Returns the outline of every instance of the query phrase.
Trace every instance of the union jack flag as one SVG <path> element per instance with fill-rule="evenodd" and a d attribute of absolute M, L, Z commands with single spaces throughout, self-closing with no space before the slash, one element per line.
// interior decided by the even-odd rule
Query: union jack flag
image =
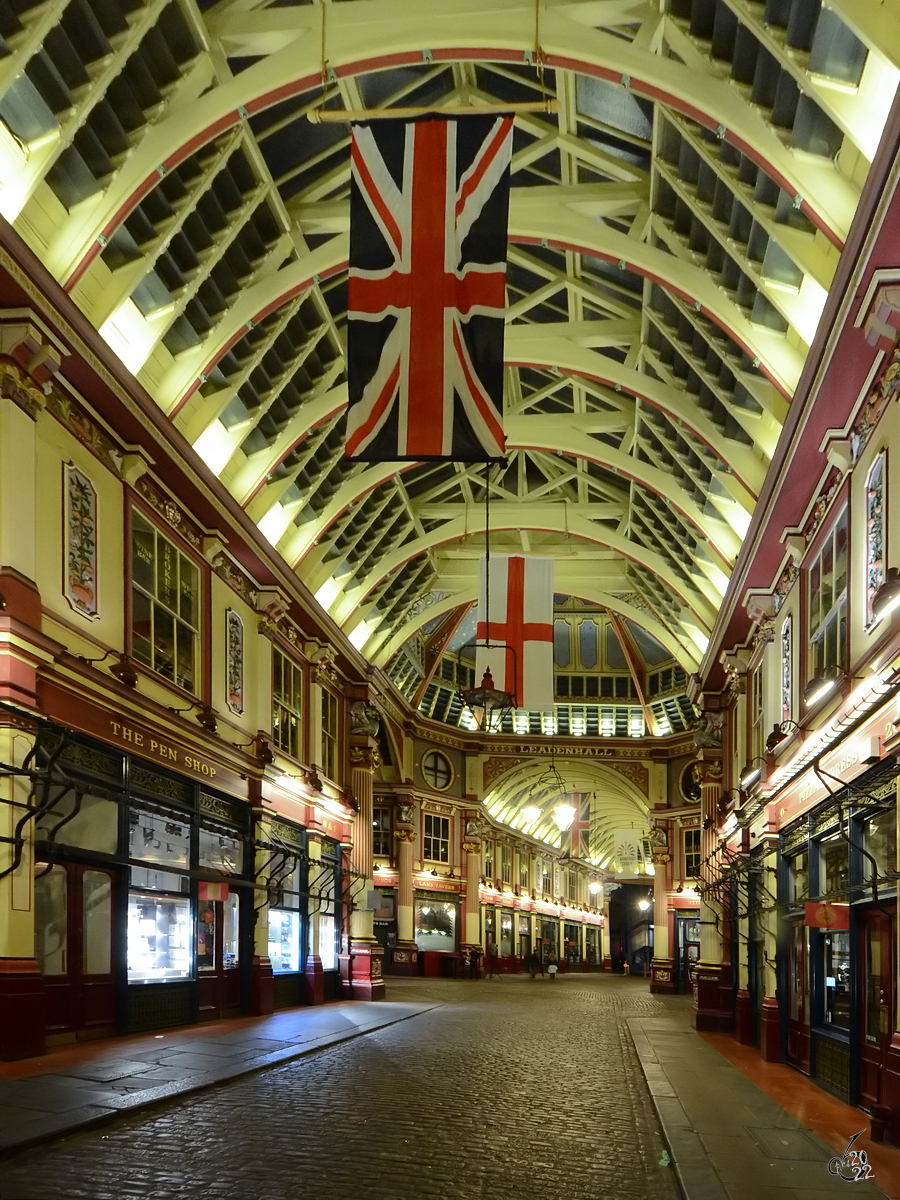
<path fill-rule="evenodd" d="M 591 808 L 592 793 L 564 793 L 564 801 L 572 806 L 575 810 L 575 816 L 567 834 L 563 838 L 563 846 L 568 849 L 572 858 L 588 858 L 590 851 Z"/>
<path fill-rule="evenodd" d="M 349 458 L 372 462 L 431 459 L 467 462 L 489 461 L 502 456 L 506 445 L 501 421 L 502 409 L 506 250 L 512 117 L 465 116 L 458 120 L 380 121 L 352 128 L 351 222 L 348 309 L 348 403 L 346 453 Z"/>

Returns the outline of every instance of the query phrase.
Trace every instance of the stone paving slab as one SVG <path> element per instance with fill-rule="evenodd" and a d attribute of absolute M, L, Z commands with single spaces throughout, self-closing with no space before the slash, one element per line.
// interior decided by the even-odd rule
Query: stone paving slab
<path fill-rule="evenodd" d="M 307 1009 L 283 1011 L 248 1023 L 244 1030 L 213 1038 L 198 1037 L 196 1026 L 172 1035 L 153 1035 L 159 1046 L 123 1055 L 115 1040 L 96 1044 L 97 1060 L 23 1078 L 0 1081 L 0 1155 L 6 1156 L 23 1148 L 115 1119 L 122 1115 L 221 1084 L 291 1061 L 427 1012 L 440 1004 L 382 1002 L 374 1005 L 338 1004 L 326 1013 Z M 260 1036 L 272 1032 L 282 1036 Z"/>
<path fill-rule="evenodd" d="M 842 1195 L 858 1200 L 875 1200 L 886 1195 L 872 1180 L 855 1182 L 851 1193 L 846 1192 L 848 1182 L 827 1169 L 836 1152 L 802 1125 L 701 1038 L 680 1016 L 661 1018 L 629 1018 L 627 1023 L 649 1088 L 651 1092 L 685 1200 L 825 1200 Z"/>

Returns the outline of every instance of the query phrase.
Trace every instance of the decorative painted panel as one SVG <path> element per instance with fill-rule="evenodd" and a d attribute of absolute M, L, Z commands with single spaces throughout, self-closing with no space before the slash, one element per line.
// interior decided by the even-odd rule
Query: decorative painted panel
<path fill-rule="evenodd" d="M 884 580 L 884 498 L 885 456 L 882 452 L 876 458 L 869 472 L 866 488 L 866 574 L 867 620 L 871 620 L 874 593 Z"/>
<path fill-rule="evenodd" d="M 90 620 L 99 618 L 97 586 L 97 494 L 91 482 L 74 464 L 66 464 L 64 481 L 65 499 L 65 572 L 64 595 L 71 609 Z"/>
<path fill-rule="evenodd" d="M 239 715 L 244 712 L 244 632 L 242 619 L 239 614 L 232 609 L 228 609 L 226 615 L 226 674 L 227 705 L 232 712 Z"/>
<path fill-rule="evenodd" d="M 789 614 L 783 623 L 781 637 L 782 660 L 781 679 L 781 721 L 787 721 L 792 719 L 792 688 L 793 684 L 792 673 L 793 662 L 792 655 L 792 618 Z"/>

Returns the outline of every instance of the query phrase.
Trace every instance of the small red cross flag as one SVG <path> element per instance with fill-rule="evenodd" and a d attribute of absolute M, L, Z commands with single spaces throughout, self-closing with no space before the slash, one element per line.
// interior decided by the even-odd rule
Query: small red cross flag
<path fill-rule="evenodd" d="M 533 711 L 546 711 L 554 708 L 553 648 L 553 560 L 545 557 L 517 555 L 490 555 L 490 623 L 487 622 L 486 559 L 481 560 L 477 632 L 477 642 L 490 641 L 496 648 L 476 647 L 476 680 L 480 681 L 486 669 L 490 669 L 496 690 L 513 693 L 516 706 Z"/>

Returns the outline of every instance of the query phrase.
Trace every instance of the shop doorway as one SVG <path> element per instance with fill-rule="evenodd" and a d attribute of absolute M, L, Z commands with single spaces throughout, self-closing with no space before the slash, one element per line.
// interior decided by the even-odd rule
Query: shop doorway
<path fill-rule="evenodd" d="M 788 999 L 787 1043 L 786 1057 L 788 1062 L 808 1075 L 810 1068 L 809 992 L 809 933 L 804 921 L 800 918 L 789 925 L 787 953 Z"/>
<path fill-rule="evenodd" d="M 43 975 L 48 1042 L 60 1042 L 110 1036 L 117 1032 L 116 991 L 112 965 L 121 959 L 114 919 L 119 881 L 115 870 L 73 863 L 49 865 L 38 861 L 34 880 L 35 928 L 35 955 Z"/>
<path fill-rule="evenodd" d="M 896 905 L 864 910 L 859 913 L 860 947 L 859 968 L 861 973 L 859 993 L 863 1008 L 860 1025 L 859 1104 L 867 1108 L 881 1104 L 885 1065 L 893 1031 L 892 1015 L 894 1011 L 894 950 Z"/>
<path fill-rule="evenodd" d="M 201 893 L 198 906 L 197 958 L 199 1019 L 203 1021 L 238 1015 L 241 1010 L 241 982 L 239 966 L 239 896 L 231 892 L 224 900 L 204 899 Z"/>

